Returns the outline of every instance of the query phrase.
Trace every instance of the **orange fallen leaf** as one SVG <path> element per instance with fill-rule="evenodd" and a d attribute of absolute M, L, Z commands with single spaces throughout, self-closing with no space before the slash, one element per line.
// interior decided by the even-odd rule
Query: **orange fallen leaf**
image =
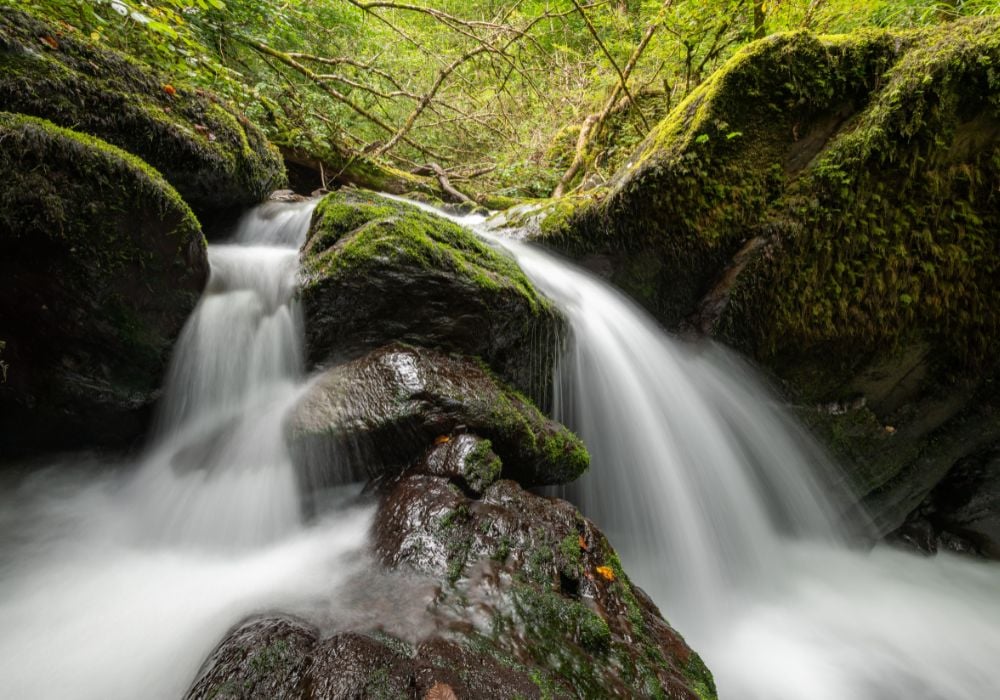
<path fill-rule="evenodd" d="M 584 538 L 582 534 L 579 537 L 578 543 L 579 541 L 579 546 L 582 550 L 587 551 L 588 547 Z"/>
<path fill-rule="evenodd" d="M 172 97 L 177 95 L 177 91 L 171 84 L 167 84 L 163 86 L 164 93 L 165 92 Z"/>
<path fill-rule="evenodd" d="M 446 435 L 441 435 L 434 439 L 434 445 L 438 445 L 443 444 L 450 442 L 450 437 Z"/>
<path fill-rule="evenodd" d="M 55 50 L 58 50 L 59 44 L 57 40 L 51 36 L 47 35 L 42 35 L 44 36 L 39 37 L 39 40 L 46 45 Z"/>
<path fill-rule="evenodd" d="M 614 572 L 611 567 L 605 566 L 597 566 L 596 569 L 597 573 L 601 575 L 605 580 L 610 581 L 615 581 L 615 576 Z"/>
<path fill-rule="evenodd" d="M 424 700 L 458 700 L 457 696 L 451 686 L 445 683 L 438 681 L 430 688 L 424 697 Z"/>

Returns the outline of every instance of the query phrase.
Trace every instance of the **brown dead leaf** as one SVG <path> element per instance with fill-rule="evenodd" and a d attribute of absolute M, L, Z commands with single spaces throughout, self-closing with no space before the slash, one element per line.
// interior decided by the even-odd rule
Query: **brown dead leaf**
<path fill-rule="evenodd" d="M 438 681 L 430 688 L 424 697 L 424 700 L 458 700 L 458 698 L 451 686 L 442 682 Z"/>

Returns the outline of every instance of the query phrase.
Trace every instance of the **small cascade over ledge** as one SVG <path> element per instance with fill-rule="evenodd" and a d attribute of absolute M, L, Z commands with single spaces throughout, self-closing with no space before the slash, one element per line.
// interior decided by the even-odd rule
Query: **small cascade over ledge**
<path fill-rule="evenodd" d="M 113 464 L 80 456 L 54 462 L 0 498 L 0 669 L 6 697 L 18 698 L 99 700 L 182 697 L 209 652 L 230 627 L 258 611 L 276 609 L 305 615 L 319 606 L 327 617 L 352 613 L 337 601 L 341 586 L 366 570 L 371 508 L 355 504 L 350 489 L 339 506 L 305 528 L 300 508 L 301 496 L 283 434 L 283 417 L 305 388 L 301 318 L 295 298 L 298 250 L 307 232 L 313 202 L 265 205 L 247 213 L 229 242 L 210 245 L 211 276 L 203 296 L 177 343 L 165 386 L 161 410 L 150 446 L 135 464 Z"/>
<path fill-rule="evenodd" d="M 306 236 L 315 200 L 293 204 L 267 203 L 244 215 L 229 243 L 209 245 L 211 273 L 205 293 L 178 339 L 164 391 L 163 407 L 150 453 L 130 489 L 132 500 L 147 516 L 147 534 L 151 539 L 183 540 L 191 543 L 242 546 L 266 543 L 291 532 L 301 525 L 300 494 L 282 431 L 284 416 L 301 394 L 304 379 L 302 318 L 295 298 L 298 251 Z"/>

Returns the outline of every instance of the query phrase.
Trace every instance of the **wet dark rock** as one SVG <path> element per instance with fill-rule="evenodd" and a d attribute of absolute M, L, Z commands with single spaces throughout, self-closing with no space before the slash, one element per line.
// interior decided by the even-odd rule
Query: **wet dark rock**
<path fill-rule="evenodd" d="M 906 522 L 889 536 L 889 540 L 906 545 L 928 554 L 943 550 L 974 554 L 1000 560 L 1000 448 L 994 447 L 960 460 L 934 488 L 924 501 L 907 518 Z"/>
<path fill-rule="evenodd" d="M 216 650 L 187 696 L 188 700 L 230 699 L 249 700 L 333 700 L 363 698 L 381 698 L 425 700 L 446 700 L 450 697 L 490 700 L 507 700 L 514 697 L 541 698 L 539 688 L 525 671 L 509 667 L 487 655 L 471 651 L 441 638 L 434 638 L 412 646 L 383 634 L 379 638 L 356 633 L 344 633 L 323 637 L 318 629 L 300 620 L 284 617 L 268 617 L 247 622 L 231 633 Z"/>
<path fill-rule="evenodd" d="M 374 533 L 377 559 L 390 571 L 432 583 L 421 634 L 416 637 L 394 634 L 392 618 L 367 631 L 321 630 L 303 621 L 279 616 L 250 620 L 231 632 L 208 660 L 187 696 L 191 700 L 214 698 L 441 698 L 588 698 L 592 697 L 714 699 L 712 675 L 641 590 L 631 584 L 605 537 L 571 505 L 561 500 L 532 495 L 507 479 L 486 486 L 481 498 L 468 495 L 448 478 L 419 473 L 420 465 L 383 486 Z"/>
<path fill-rule="evenodd" d="M 395 340 L 481 357 L 509 383 L 537 398 L 543 395 L 551 379 L 551 361 L 561 323 L 551 304 L 538 293 L 511 259 L 490 247 L 456 224 L 403 203 L 365 192 L 344 190 L 327 195 L 317 208 L 303 255 L 302 303 L 306 319 L 308 352 L 312 362 L 321 364 L 353 356 Z"/>
<path fill-rule="evenodd" d="M 176 191 L 154 170 L 135 157 L 101 141 L 31 117 L 0 113 L 0 170 L 6 174 L 0 189 L 0 339 L 4 344 L 2 360 L 9 365 L 0 386 L 0 442 L 4 458 L 40 447 L 51 449 L 123 445 L 140 434 L 157 391 L 173 343 L 205 284 L 208 271 L 205 242 L 195 217 Z"/>
<path fill-rule="evenodd" d="M 438 440 L 425 459 L 428 473 L 446 473 L 462 479 L 467 488 L 478 490 L 496 478 L 495 470 L 528 486 L 565 483 L 576 478 L 586 470 L 590 459 L 581 441 L 563 426 L 544 417 L 529 400 L 506 386 L 474 360 L 430 350 L 394 343 L 352 361 L 335 366 L 321 375 L 290 417 L 287 430 L 296 460 L 310 478 L 325 482 L 341 482 L 397 474 L 418 459 Z M 473 431 L 489 442 L 464 434 Z"/>
<path fill-rule="evenodd" d="M 420 470 L 433 476 L 443 476 L 458 482 L 466 489 L 476 494 L 481 494 L 484 489 L 500 477 L 502 470 L 502 462 L 492 449 L 492 443 L 471 434 L 461 433 L 453 436 L 442 436 L 436 439 L 434 445 L 420 463 Z"/>
<path fill-rule="evenodd" d="M 553 696 L 714 698 L 713 680 L 698 657 L 663 619 L 648 597 L 630 583 L 618 558 L 603 535 L 568 502 L 529 493 L 512 481 L 500 480 L 487 487 L 480 498 L 470 496 L 445 478 L 419 473 L 420 465 L 387 486 L 375 523 L 376 555 L 390 568 L 416 571 L 438 581 L 440 588 L 429 612 L 438 619 L 442 635 L 484 655 L 530 671 L 533 678 Z"/>
<path fill-rule="evenodd" d="M 224 209 L 240 210 L 263 200 L 286 180 L 279 152 L 269 144 L 263 133 L 222 100 L 204 90 L 187 88 L 131 58 L 91 42 L 78 31 L 48 23 L 8 7 L 0 8 L 0 103 L 5 110 L 41 117 L 60 125 L 98 137 L 144 159 L 163 174 L 203 220 Z"/>

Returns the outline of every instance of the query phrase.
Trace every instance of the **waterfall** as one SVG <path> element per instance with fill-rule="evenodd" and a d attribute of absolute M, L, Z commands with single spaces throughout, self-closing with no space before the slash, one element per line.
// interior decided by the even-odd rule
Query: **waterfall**
<path fill-rule="evenodd" d="M 651 595 L 666 616 L 704 658 L 716 677 L 720 697 L 738 700 L 986 700 L 1000 690 L 1000 566 L 942 553 L 931 559 L 881 546 L 870 552 L 850 550 L 837 524 L 831 466 L 822 452 L 782 409 L 747 364 L 717 345 L 683 343 L 664 333 L 647 313 L 604 282 L 540 248 L 486 231 L 482 217 L 449 217 L 510 252 L 528 276 L 567 316 L 571 333 L 556 370 L 554 416 L 579 433 L 592 455 L 591 470 L 562 492 L 607 533 L 631 577 Z"/>
<path fill-rule="evenodd" d="M 290 534 L 301 525 L 300 494 L 283 435 L 282 418 L 302 394 L 304 372 L 302 319 L 295 298 L 298 251 L 306 236 L 314 202 L 289 204 L 267 203 L 242 218 L 230 243 L 209 246 L 211 273 L 205 293 L 181 333 L 171 363 L 154 447 L 130 489 L 129 500 L 141 514 L 146 534 L 152 539 L 183 540 L 194 545 L 253 546 Z"/>
<path fill-rule="evenodd" d="M 503 240 L 532 281 L 568 316 L 572 337 L 557 369 L 555 417 L 578 431 L 592 453 L 592 469 L 564 494 L 606 530 L 628 570 L 705 659 L 716 676 L 720 697 L 759 700 L 852 700 L 983 699 L 993 696 L 1000 684 L 1000 567 L 942 554 L 932 560 L 882 547 L 870 552 L 851 551 L 843 542 L 828 494 L 832 481 L 821 477 L 832 467 L 812 442 L 782 411 L 746 365 L 717 345 L 687 346 L 665 335 L 644 311 L 601 281 L 538 248 Z"/>
<path fill-rule="evenodd" d="M 344 586 L 365 569 L 364 550 L 372 509 L 353 505 L 347 492 L 343 504 L 318 522 L 303 526 L 298 488 L 282 431 L 283 415 L 305 389 L 301 317 L 294 298 L 299 248 L 306 235 L 314 202 L 292 204 L 268 203 L 246 214 L 227 243 L 209 245 L 210 279 L 175 348 L 151 445 L 136 464 L 114 464 L 77 457 L 52 464 L 12 488 L 0 489 L 0 670 L 4 697 L 38 700 L 180 698 L 209 653 L 229 627 L 257 611 L 321 612 L 325 620 L 355 614 L 339 602 Z"/>

